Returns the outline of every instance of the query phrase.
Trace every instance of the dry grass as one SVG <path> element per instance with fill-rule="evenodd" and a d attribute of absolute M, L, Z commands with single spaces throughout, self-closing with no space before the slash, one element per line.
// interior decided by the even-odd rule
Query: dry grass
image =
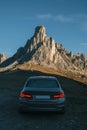
<path fill-rule="evenodd" d="M 87 84 L 87 77 L 82 75 L 76 74 L 72 72 L 68 72 L 67 70 L 67 72 L 59 70 L 58 70 L 51 68 L 38 65 L 32 64 L 31 65 L 28 63 L 24 63 L 26 64 L 23 64 L 17 67 L 19 68 L 16 69 L 27 70 L 33 70 L 31 71 L 35 70 L 46 73 L 59 75 L 62 76 L 75 80 L 83 83 Z"/>
<path fill-rule="evenodd" d="M 0 68 L 0 72 L 7 71 L 14 71 L 15 69 L 15 71 L 19 69 L 22 70 L 32 70 L 33 71 L 34 70 L 46 73 L 51 74 L 59 75 L 62 76 L 72 79 L 76 81 L 78 81 L 82 83 L 87 84 L 87 76 L 79 74 L 80 73 L 75 74 L 77 73 L 66 71 L 58 70 L 51 68 L 43 66 L 30 63 L 25 63 L 21 65 L 18 65 L 8 70 L 7 70 L 4 68 Z"/>

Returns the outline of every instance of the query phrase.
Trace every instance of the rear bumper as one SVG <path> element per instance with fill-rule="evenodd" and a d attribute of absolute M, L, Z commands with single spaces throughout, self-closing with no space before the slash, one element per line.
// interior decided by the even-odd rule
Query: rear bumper
<path fill-rule="evenodd" d="M 19 101 L 19 109 L 23 111 L 64 111 L 65 107 L 65 100 L 62 100 L 58 101 L 49 101 L 51 102 L 47 101 L 28 101 L 30 102 Z"/>

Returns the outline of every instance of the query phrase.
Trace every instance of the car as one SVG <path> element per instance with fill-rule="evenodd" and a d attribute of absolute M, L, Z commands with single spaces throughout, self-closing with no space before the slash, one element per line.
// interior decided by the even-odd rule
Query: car
<path fill-rule="evenodd" d="M 19 102 L 19 110 L 20 112 L 35 111 L 45 111 L 50 112 L 52 111 L 60 113 L 65 113 L 65 95 L 63 89 L 61 87 L 59 82 L 56 77 L 52 76 L 32 76 L 30 77 L 29 77 L 25 83 L 25 84 L 21 92 L 20 91 Z"/>

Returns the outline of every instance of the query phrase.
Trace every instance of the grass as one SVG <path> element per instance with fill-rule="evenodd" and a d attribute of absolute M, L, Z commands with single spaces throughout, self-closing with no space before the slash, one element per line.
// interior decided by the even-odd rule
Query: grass
<path fill-rule="evenodd" d="M 60 76 L 64 76 L 64 77 L 72 79 L 78 81 L 82 83 L 87 84 L 87 77 L 79 74 L 76 74 L 72 72 L 67 71 L 67 72 L 60 70 L 58 70 L 51 68 L 38 65 L 36 65 L 32 64 L 31 67 L 32 68 L 29 68 L 29 64 L 27 63 L 24 64 L 18 67 L 19 69 L 26 70 L 35 70 L 46 73 L 60 75 Z"/>
<path fill-rule="evenodd" d="M 37 71 L 48 74 L 52 74 L 62 76 L 67 78 L 72 79 L 79 82 L 84 83 L 82 84 L 87 84 L 87 77 L 84 75 L 78 74 L 77 72 L 77 74 L 73 72 L 66 71 L 58 70 L 51 68 L 39 65 L 32 64 L 28 63 L 23 63 L 25 64 L 19 65 L 15 67 L 10 70 L 6 71 L 7 74 L 9 72 L 12 76 L 13 71 L 15 73 L 13 74 L 17 77 L 19 75 L 16 75 L 16 71 L 18 74 L 20 70 L 25 71 L 28 73 L 29 71 L 33 71 L 31 72 L 36 71 Z M 0 68 L 0 72 L 1 71 L 3 72 L 3 68 L 2 70 Z"/>

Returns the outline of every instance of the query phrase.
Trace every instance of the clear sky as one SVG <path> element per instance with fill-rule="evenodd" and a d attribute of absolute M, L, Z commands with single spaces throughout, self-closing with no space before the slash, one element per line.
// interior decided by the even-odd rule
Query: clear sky
<path fill-rule="evenodd" d="M 47 31 L 47 35 L 52 37 L 56 40 L 54 41 L 61 43 L 68 51 L 72 51 L 76 54 L 77 53 L 83 53 L 87 54 L 87 0 L 0 0 L 0 53 L 4 53 L 8 55 L 8 56 L 12 56 L 16 52 L 18 48 L 25 45 L 27 40 L 31 38 L 34 33 L 34 31 L 35 27 L 39 25 L 43 25 L 45 26 Z"/>

